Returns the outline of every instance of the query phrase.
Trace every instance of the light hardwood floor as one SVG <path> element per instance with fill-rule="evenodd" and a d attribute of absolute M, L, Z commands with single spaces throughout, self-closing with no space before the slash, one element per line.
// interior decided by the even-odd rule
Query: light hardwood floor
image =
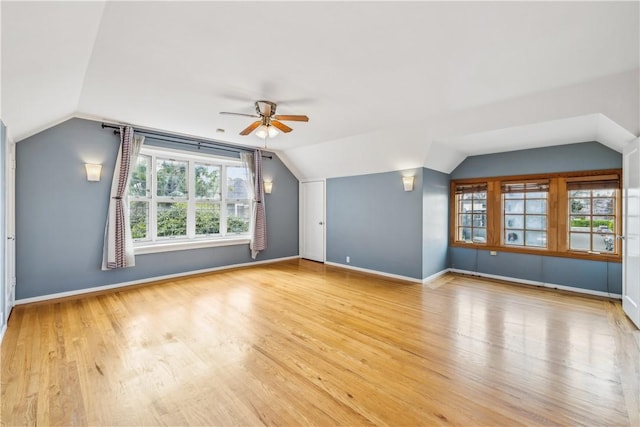
<path fill-rule="evenodd" d="M 623 315 L 619 302 L 557 291 L 451 275 L 425 286 L 387 279 L 302 260 L 291 261 L 215 273 L 77 298 L 15 307 L 1 349 L 2 425 L 401 425 L 584 425 L 601 426 L 640 425 L 640 334 Z"/>

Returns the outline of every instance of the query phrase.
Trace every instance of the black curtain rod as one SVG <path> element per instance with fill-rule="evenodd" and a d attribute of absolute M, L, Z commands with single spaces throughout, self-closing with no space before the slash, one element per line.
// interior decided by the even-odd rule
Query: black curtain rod
<path fill-rule="evenodd" d="M 134 128 L 134 132 L 145 135 L 157 140 L 198 147 L 198 149 L 203 148 L 208 148 L 236 153 L 245 152 L 252 152 L 256 150 L 254 148 L 244 147 L 212 141 L 198 139 L 172 135 L 158 132 Z M 114 134 L 118 134 L 120 131 L 120 127 L 118 126 L 102 123 L 100 127 L 114 129 Z M 272 159 L 272 155 L 264 155 L 261 157 L 265 158 Z"/>

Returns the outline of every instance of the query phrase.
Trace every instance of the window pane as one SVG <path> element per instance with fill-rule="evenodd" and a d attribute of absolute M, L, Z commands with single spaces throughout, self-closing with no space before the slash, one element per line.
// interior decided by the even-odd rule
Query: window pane
<path fill-rule="evenodd" d="M 221 200 L 220 191 L 220 167 L 218 166 L 205 165 L 201 164 L 195 164 L 195 197 L 201 199 Z"/>
<path fill-rule="evenodd" d="M 227 174 L 227 199 L 231 200 L 234 199 L 249 199 L 247 185 L 249 181 L 246 168 L 238 166 L 229 166 L 226 168 Z"/>
<path fill-rule="evenodd" d="M 245 201 L 241 201 L 233 203 L 227 203 L 227 233 L 243 233 L 249 231 L 249 221 L 251 213 L 251 208 L 249 202 Z"/>
<path fill-rule="evenodd" d="M 589 197 L 590 193 L 590 190 L 570 190 L 569 193 L 569 197 L 572 198 L 576 198 Z"/>
<path fill-rule="evenodd" d="M 538 199 L 536 200 L 527 200 L 525 206 L 526 204 L 526 213 L 541 214 L 545 214 L 547 210 L 546 205 L 546 200 L 542 200 Z"/>
<path fill-rule="evenodd" d="M 604 233 L 614 233 L 614 217 L 610 216 L 594 216 L 593 219 L 592 225 L 595 232 Z"/>
<path fill-rule="evenodd" d="M 473 226 L 476 227 L 485 227 L 486 225 L 486 215 L 484 214 L 474 214 L 473 217 Z"/>
<path fill-rule="evenodd" d="M 504 193 L 504 197 L 507 199 L 524 199 L 524 194 L 526 193 Z"/>
<path fill-rule="evenodd" d="M 157 195 L 161 197 L 185 197 L 187 194 L 187 162 L 167 159 L 163 159 L 157 158 Z"/>
<path fill-rule="evenodd" d="M 523 235 L 523 231 L 519 230 L 510 230 L 506 235 L 506 242 L 504 242 L 508 245 L 515 245 L 522 246 L 524 243 Z"/>
<path fill-rule="evenodd" d="M 147 183 L 147 179 L 150 161 L 150 157 L 141 155 L 137 159 L 136 163 L 132 172 L 129 187 L 129 195 L 133 197 L 146 197 L 148 188 Z"/>
<path fill-rule="evenodd" d="M 597 190 L 593 190 L 593 196 L 596 197 L 614 197 L 615 195 L 615 189 L 599 189 Z"/>
<path fill-rule="evenodd" d="M 526 218 L 526 228 L 532 230 L 546 230 L 546 216 L 540 215 L 528 215 Z"/>
<path fill-rule="evenodd" d="M 586 251 L 590 250 L 590 233 L 576 233 L 572 232 L 570 235 L 570 250 L 579 250 Z"/>
<path fill-rule="evenodd" d="M 547 193 L 545 192 L 528 192 L 530 193 L 526 193 L 526 198 L 529 199 L 546 199 L 547 197 Z"/>
<path fill-rule="evenodd" d="M 576 198 L 570 200 L 570 214 L 586 213 L 590 213 L 591 211 L 590 203 L 590 199 Z"/>
<path fill-rule="evenodd" d="M 617 190 L 609 188 L 584 188 L 569 192 L 570 196 L 574 196 L 570 200 L 570 212 L 575 215 L 570 215 L 570 229 L 572 233 L 570 248 L 576 250 L 593 251 L 603 253 L 615 253 L 616 247 L 614 235 L 615 231 Z M 585 233 L 582 237 L 576 233 L 578 231 Z"/>
<path fill-rule="evenodd" d="M 522 229 L 524 224 L 523 223 L 523 215 L 506 215 L 505 218 L 505 227 L 509 229 L 510 228 Z"/>
<path fill-rule="evenodd" d="M 462 241 L 471 241 L 471 228 L 465 227 L 467 228 L 459 228 L 459 234 L 458 239 Z"/>
<path fill-rule="evenodd" d="M 525 238 L 526 246 L 546 247 L 547 241 L 546 232 L 542 231 L 526 231 Z"/>
<path fill-rule="evenodd" d="M 614 199 L 610 198 L 594 198 L 593 201 L 593 213 L 601 215 L 614 215 Z"/>
<path fill-rule="evenodd" d="M 461 201 L 460 206 L 459 212 L 463 213 L 466 212 L 470 212 L 472 209 L 472 203 L 468 201 Z"/>
<path fill-rule="evenodd" d="M 476 212 L 485 212 L 486 210 L 486 201 L 484 200 L 474 200 L 473 205 L 473 211 Z"/>
<path fill-rule="evenodd" d="M 457 241 L 480 243 L 486 243 L 486 238 L 487 208 L 486 191 L 465 193 L 457 195 Z"/>
<path fill-rule="evenodd" d="M 482 228 L 473 228 L 473 241 L 482 243 L 486 242 L 486 229 Z"/>
<path fill-rule="evenodd" d="M 186 203 L 182 202 L 178 203 L 157 203 L 157 237 L 165 237 L 186 236 L 187 216 L 187 208 Z"/>
<path fill-rule="evenodd" d="M 220 205 L 217 203 L 196 203 L 195 217 L 196 231 L 196 235 L 201 235 L 218 234 L 220 231 Z"/>
<path fill-rule="evenodd" d="M 505 203 L 505 213 L 523 213 L 524 211 L 524 201 L 522 200 L 506 200 Z"/>
<path fill-rule="evenodd" d="M 590 231 L 591 223 L 590 217 L 580 216 L 570 216 L 570 225 L 571 231 Z"/>
<path fill-rule="evenodd" d="M 614 242 L 615 242 L 613 234 L 592 234 L 593 244 L 593 250 L 600 252 L 614 252 Z"/>
<path fill-rule="evenodd" d="M 470 214 L 461 214 L 459 220 L 459 225 L 462 226 L 468 226 L 472 225 L 472 215 Z"/>
<path fill-rule="evenodd" d="M 149 203 L 145 201 L 132 201 L 130 204 L 130 211 L 129 213 L 131 230 L 133 239 L 143 239 L 149 237 L 148 230 L 148 223 Z"/>

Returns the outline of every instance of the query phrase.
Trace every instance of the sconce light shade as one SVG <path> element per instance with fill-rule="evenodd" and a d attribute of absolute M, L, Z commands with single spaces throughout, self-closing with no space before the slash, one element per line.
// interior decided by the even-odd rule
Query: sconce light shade
<path fill-rule="evenodd" d="M 271 181 L 264 181 L 264 192 L 267 194 L 271 194 L 272 190 L 273 182 Z"/>
<path fill-rule="evenodd" d="M 95 182 L 100 181 L 100 178 L 102 166 L 101 164 L 94 164 L 86 163 L 85 166 L 87 176 L 87 180 Z"/>
<path fill-rule="evenodd" d="M 413 191 L 414 183 L 414 176 L 403 176 L 402 179 L 404 190 L 405 191 Z"/>

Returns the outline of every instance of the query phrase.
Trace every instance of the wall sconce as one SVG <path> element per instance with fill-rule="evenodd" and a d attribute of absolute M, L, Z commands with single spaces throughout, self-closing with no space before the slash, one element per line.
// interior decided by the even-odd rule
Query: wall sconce
<path fill-rule="evenodd" d="M 100 181 L 100 178 L 102 166 L 101 164 L 95 164 L 85 163 L 85 167 L 88 181 L 95 182 Z"/>
<path fill-rule="evenodd" d="M 410 192 L 408 191 L 413 191 L 414 183 L 414 176 L 403 176 L 402 179 L 404 190 L 405 191 Z"/>
<path fill-rule="evenodd" d="M 264 192 L 267 194 L 271 194 L 272 190 L 273 182 L 271 181 L 264 181 Z"/>

